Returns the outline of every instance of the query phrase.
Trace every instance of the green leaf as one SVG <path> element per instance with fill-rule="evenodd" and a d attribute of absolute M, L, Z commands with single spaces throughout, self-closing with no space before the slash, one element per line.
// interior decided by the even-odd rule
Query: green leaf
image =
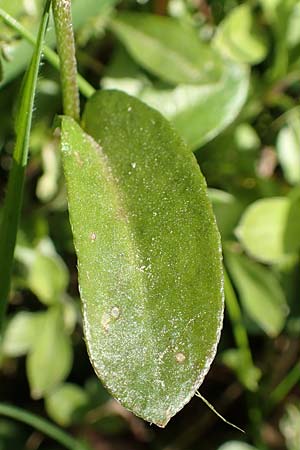
<path fill-rule="evenodd" d="M 247 252 L 261 262 L 270 263 L 283 262 L 292 254 L 297 252 L 300 244 L 299 229 L 300 213 L 298 200 L 293 200 L 287 197 L 274 197 L 257 200 L 249 206 L 244 213 L 236 230 L 236 234 L 239 240 Z"/>
<path fill-rule="evenodd" d="M 79 301 L 75 303 L 75 299 L 70 297 L 66 294 L 64 294 L 63 299 L 63 315 L 65 328 L 66 332 L 70 335 L 72 334 L 75 328 L 77 322 L 80 322 L 81 316 L 80 306 Z"/>
<path fill-rule="evenodd" d="M 88 394 L 81 388 L 78 385 L 70 383 L 64 383 L 59 386 L 45 398 L 45 404 L 46 410 L 50 418 L 60 425 L 65 427 L 75 423 L 81 422 L 84 414 L 86 412 L 89 401 Z"/>
<path fill-rule="evenodd" d="M 36 399 L 41 398 L 44 394 L 49 392 L 65 379 L 71 369 L 72 363 L 72 348 L 70 339 L 64 329 L 64 321 L 61 307 L 56 306 L 49 309 L 45 314 L 44 325 L 40 332 L 39 336 L 31 350 L 27 358 L 27 374 L 30 386 L 32 397 Z"/>
<path fill-rule="evenodd" d="M 37 247 L 33 249 L 19 245 L 16 247 L 15 258 L 25 266 L 24 275 L 22 281 L 26 287 L 32 291 L 38 298 L 41 302 L 47 305 L 55 304 L 61 300 L 61 296 L 65 293 L 69 280 L 68 270 L 65 264 L 59 255 L 58 255 L 50 238 L 43 238 L 39 243 Z"/>
<path fill-rule="evenodd" d="M 4 355 L 15 357 L 25 355 L 31 348 L 39 336 L 40 331 L 43 324 L 44 317 L 44 313 L 34 313 L 25 311 L 21 311 L 13 316 L 9 322 L 5 331 L 2 347 Z"/>
<path fill-rule="evenodd" d="M 279 80 L 287 76 L 290 56 L 289 53 L 289 42 L 288 42 L 290 30 L 290 20 L 294 5 L 299 1 L 297 0 L 260 0 L 261 5 L 264 12 L 264 19 L 266 23 L 269 23 L 272 34 L 272 38 L 273 48 L 277 49 L 273 53 L 272 64 L 269 68 L 268 73 L 268 77 L 270 81 L 274 80 Z M 291 60 L 295 60 L 293 56 Z"/>
<path fill-rule="evenodd" d="M 257 448 L 250 445 L 244 442 L 240 441 L 230 441 L 218 447 L 218 450 L 258 450 Z"/>
<path fill-rule="evenodd" d="M 274 26 L 275 32 L 279 31 L 277 27 L 279 21 L 282 20 L 282 29 L 283 27 L 286 34 L 288 28 L 286 27 L 289 17 L 293 11 L 294 4 L 297 4 L 298 0 L 259 0 L 264 11 L 265 16 L 268 22 Z"/>
<path fill-rule="evenodd" d="M 249 4 L 245 3 L 235 8 L 227 15 L 223 21 L 218 27 L 214 42 L 215 47 L 226 57 L 238 62 L 245 63 L 256 64 L 260 62 L 266 57 L 267 51 L 267 47 L 264 41 L 255 29 L 254 25 L 255 21 L 253 17 L 251 7 Z"/>
<path fill-rule="evenodd" d="M 251 152 L 252 151 L 260 148 L 261 143 L 259 137 L 257 133 L 253 127 L 247 123 L 241 123 L 236 126 L 234 133 L 234 139 L 239 150 L 247 152 Z"/>
<path fill-rule="evenodd" d="M 212 139 L 232 123 L 239 113 L 246 100 L 248 92 L 248 70 L 240 65 L 232 64 L 229 65 L 224 63 L 224 69 L 222 77 L 218 83 L 204 86 L 199 86 L 185 85 L 179 86 L 172 90 L 168 89 L 157 90 L 145 89 L 140 96 L 140 99 L 157 109 L 171 121 L 179 133 L 190 147 L 195 150 Z"/>
<path fill-rule="evenodd" d="M 291 184 L 300 184 L 300 118 L 299 111 L 295 112 L 294 110 L 293 114 L 290 114 L 287 125 L 283 127 L 280 131 L 278 136 L 276 145 L 278 154 L 279 161 L 282 167 L 286 180 Z"/>
<path fill-rule="evenodd" d="M 42 152 L 43 175 L 39 178 L 36 189 L 36 194 L 40 201 L 47 203 L 56 195 L 59 189 L 60 167 L 59 155 L 56 150 L 55 146 L 51 143 L 43 147 Z"/>
<path fill-rule="evenodd" d="M 212 203 L 214 213 L 216 217 L 218 228 L 220 232 L 223 241 L 231 237 L 232 237 L 234 229 L 237 223 L 243 209 L 242 204 L 232 195 L 224 191 L 216 189 L 209 189 L 209 197 Z"/>
<path fill-rule="evenodd" d="M 190 25 L 172 18 L 142 13 L 119 13 L 111 22 L 111 28 L 126 47 L 133 58 L 143 67 L 164 80 L 173 84 L 182 83 L 211 83 L 220 79 L 222 64 L 218 53 L 211 49 L 208 45 L 201 41 L 196 32 Z"/>
<path fill-rule="evenodd" d="M 243 255 L 227 251 L 225 254 L 225 260 L 236 287 L 239 293 L 240 300 L 245 310 L 251 319 L 267 334 L 272 337 L 276 336 L 282 331 L 288 312 L 288 308 L 283 291 L 277 279 L 270 269 L 252 261 Z"/>
<path fill-rule="evenodd" d="M 291 9 L 291 11 L 288 19 L 287 34 L 287 42 L 289 47 L 296 47 L 300 42 L 300 30 L 298 24 L 299 24 L 300 12 L 300 4 L 295 0 L 295 4 Z"/>
<path fill-rule="evenodd" d="M 66 290 L 68 282 L 68 272 L 66 267 L 61 258 L 42 254 L 36 251 L 34 260 L 30 268 L 27 281 L 29 289 L 36 295 L 41 302 L 47 305 L 50 305 L 58 302 L 61 295 Z"/>
<path fill-rule="evenodd" d="M 299 426 L 300 416 L 300 407 L 299 402 L 295 403 L 287 403 L 285 407 L 285 412 L 279 423 L 279 428 L 285 439 L 288 450 L 297 450 L 300 440 L 300 430 Z"/>
<path fill-rule="evenodd" d="M 12 167 L 10 171 L 6 195 L 4 200 L 3 211 L 0 223 L 0 262 L 1 272 L 0 295 L 0 341 L 2 336 L 2 328 L 5 315 L 10 286 L 10 280 L 20 214 L 23 197 L 23 188 L 29 148 L 29 143 L 34 99 L 42 50 L 43 41 L 45 36 L 49 16 L 50 0 L 46 0 L 45 6 L 39 29 L 36 46 L 32 58 L 25 75 L 19 106 L 17 113 L 15 126 L 16 132 L 16 142 L 14 147 Z"/>
<path fill-rule="evenodd" d="M 100 91 L 87 102 L 83 122 L 87 134 L 69 117 L 62 118 L 62 157 L 68 192 L 70 217 L 78 259 L 80 291 L 83 304 L 85 336 L 91 361 L 96 372 L 110 392 L 127 408 L 150 422 L 163 426 L 188 402 L 202 382 L 214 357 L 222 323 L 223 311 L 222 271 L 219 237 L 207 195 L 205 182 L 195 159 L 167 121 L 158 113 L 134 98 L 118 91 Z"/>
<path fill-rule="evenodd" d="M 239 380 L 248 390 L 252 391 L 256 391 L 258 388 L 258 383 L 261 377 L 261 370 L 252 364 L 248 367 L 245 366 L 245 355 L 241 348 L 234 348 L 232 349 L 228 349 L 222 352 L 221 356 L 221 360 L 223 364 L 227 365 L 231 370 L 235 371 L 236 374 Z"/>
<path fill-rule="evenodd" d="M 248 69 L 240 65 L 231 63 L 224 63 L 221 79 L 216 83 L 208 85 L 180 85 L 174 88 L 159 88 L 154 85 L 149 87 L 149 82 L 143 84 L 140 79 L 105 77 L 101 84 L 106 88 L 114 88 L 123 90 L 129 94 L 133 94 L 149 105 L 160 111 L 165 117 L 171 121 L 179 133 L 190 147 L 195 150 L 212 139 L 232 123 L 239 113 L 247 98 L 249 82 L 249 74 Z"/>

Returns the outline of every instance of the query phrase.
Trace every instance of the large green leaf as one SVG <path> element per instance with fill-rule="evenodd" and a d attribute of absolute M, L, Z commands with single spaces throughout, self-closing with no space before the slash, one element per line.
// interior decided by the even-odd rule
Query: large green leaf
<path fill-rule="evenodd" d="M 222 65 L 219 55 L 206 44 L 201 41 L 196 32 L 191 25 L 171 18 L 142 13 L 120 13 L 111 23 L 111 27 L 133 57 L 140 65 L 169 83 L 201 83 L 214 82 L 220 77 Z"/>
<path fill-rule="evenodd" d="M 288 307 L 286 301 L 283 291 L 277 279 L 270 269 L 252 261 L 243 255 L 227 251 L 225 260 L 240 295 L 241 302 L 245 310 L 251 318 L 262 329 L 270 336 L 276 336 L 281 332 L 284 325 L 288 311 Z"/>
<path fill-rule="evenodd" d="M 102 85 L 106 88 L 114 88 L 123 90 L 128 93 L 132 93 L 146 103 L 160 111 L 163 115 L 171 121 L 179 133 L 193 150 L 204 144 L 213 138 L 226 128 L 236 118 L 247 98 L 249 81 L 249 72 L 246 67 L 233 63 L 224 63 L 221 79 L 217 83 L 204 85 L 179 85 L 175 88 L 151 86 L 148 80 L 144 83 L 139 79 L 134 79 L 129 77 L 122 78 L 110 76 L 103 78 Z"/>
<path fill-rule="evenodd" d="M 194 157 L 169 124 L 159 113 L 132 97 L 118 91 L 103 91 L 95 94 L 88 102 L 85 110 L 83 123 L 86 133 L 69 117 L 62 118 L 62 156 L 68 191 L 70 217 L 78 259 L 80 289 L 83 306 L 85 335 L 91 361 L 97 373 L 110 392 L 126 407 L 145 419 L 164 427 L 172 416 L 188 402 L 202 382 L 214 357 L 222 323 L 223 309 L 222 277 L 220 239 L 207 195 L 205 182 Z"/>

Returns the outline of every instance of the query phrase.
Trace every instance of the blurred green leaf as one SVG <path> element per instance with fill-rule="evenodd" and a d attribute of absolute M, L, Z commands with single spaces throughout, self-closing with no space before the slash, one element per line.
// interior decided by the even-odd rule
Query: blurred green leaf
<path fill-rule="evenodd" d="M 104 404 L 109 400 L 112 399 L 110 395 L 104 387 L 99 381 L 99 379 L 95 377 L 90 377 L 86 382 L 84 386 L 84 388 L 87 393 L 89 397 L 89 401 L 92 408 L 96 408 Z"/>
<path fill-rule="evenodd" d="M 230 251 L 226 251 L 225 256 L 225 260 L 236 287 L 239 293 L 239 297 L 243 307 L 251 319 L 267 334 L 272 337 L 277 336 L 282 330 L 284 326 L 288 312 L 288 308 L 283 291 L 277 279 L 270 269 L 252 261 L 244 256 Z"/>
<path fill-rule="evenodd" d="M 288 23 L 287 34 L 287 42 L 289 47 L 294 47 L 300 44 L 300 29 L 299 25 L 300 17 L 300 3 L 298 2 L 295 3 L 291 9 L 291 13 L 289 17 Z"/>
<path fill-rule="evenodd" d="M 0 7 L 7 11 L 10 15 L 17 16 L 22 15 L 20 14 L 24 13 L 24 1 L 16 0 L 0 0 Z M 34 4 L 35 2 L 35 0 L 34 0 Z"/>
<path fill-rule="evenodd" d="M 218 447 L 218 450 L 258 450 L 257 448 L 250 445 L 244 442 L 240 441 L 230 441 Z"/>
<path fill-rule="evenodd" d="M 286 180 L 292 185 L 300 183 L 300 116 L 299 111 L 295 112 L 289 115 L 288 121 L 287 125 L 283 127 L 280 131 L 278 135 L 277 142 L 277 149 L 279 161 L 282 167 Z"/>
<path fill-rule="evenodd" d="M 209 197 L 212 203 L 213 209 L 216 217 L 218 228 L 221 234 L 222 240 L 225 240 L 232 237 L 235 226 L 236 226 L 243 209 L 243 205 L 232 195 L 224 191 L 216 189 L 209 189 Z"/>
<path fill-rule="evenodd" d="M 240 349 L 235 348 L 233 349 L 228 349 L 222 352 L 221 357 L 221 361 L 237 374 L 239 380 L 248 390 L 253 391 L 257 391 L 258 387 L 258 382 L 261 377 L 261 370 L 253 365 L 245 369 L 245 353 Z"/>
<path fill-rule="evenodd" d="M 185 140 L 188 145 L 194 150 L 203 145 L 212 139 L 227 127 L 236 118 L 245 102 L 248 94 L 248 72 L 246 68 L 230 63 L 232 64 L 223 66 L 224 70 L 221 80 L 217 83 L 210 85 L 202 86 L 180 85 L 173 90 L 167 89 L 156 90 L 146 87 L 138 97 L 151 106 L 157 109 L 171 121 L 179 133 Z"/>
<path fill-rule="evenodd" d="M 16 258 L 26 266 L 26 272 L 24 278 L 24 283 L 38 298 L 44 304 L 49 305 L 57 303 L 67 287 L 69 280 L 68 270 L 60 256 L 56 253 L 52 241 L 48 238 L 40 241 L 38 247 L 33 249 L 31 248 L 21 246 L 17 246 L 16 253 Z"/>
<path fill-rule="evenodd" d="M 68 334 L 72 334 L 75 328 L 77 321 L 80 322 L 80 311 L 78 301 L 79 303 L 79 299 L 76 299 L 76 303 L 73 298 L 70 298 L 66 293 L 63 297 L 63 304 L 62 302 L 63 311 L 64 323 L 66 331 Z"/>
<path fill-rule="evenodd" d="M 45 313 L 41 312 L 36 313 L 25 311 L 21 311 L 13 316 L 9 322 L 6 328 L 2 346 L 4 354 L 12 357 L 16 357 L 24 355 L 30 351 L 35 342 L 38 337 L 44 322 Z"/>
<path fill-rule="evenodd" d="M 286 440 L 286 445 L 288 450 L 298 450 L 299 446 L 300 438 L 300 408 L 299 404 L 294 404 L 290 403 L 286 405 L 285 413 L 280 422 L 280 429 Z"/>
<path fill-rule="evenodd" d="M 247 123 L 242 123 L 237 125 L 235 131 L 234 136 L 235 134 L 235 139 L 238 149 L 244 151 L 251 151 L 257 149 L 260 145 L 260 141 L 259 137 L 254 128 Z"/>
<path fill-rule="evenodd" d="M 245 102 L 248 94 L 249 76 L 248 70 L 240 65 L 224 63 L 222 76 L 219 82 L 207 85 L 179 85 L 174 88 L 155 86 L 139 78 L 132 78 L 132 73 L 128 72 L 129 77 L 109 76 L 102 79 L 102 87 L 112 89 L 119 89 L 136 96 L 149 105 L 161 112 L 165 117 L 171 121 L 179 133 L 193 150 L 211 140 L 228 126 L 236 118 Z"/>
<path fill-rule="evenodd" d="M 290 14 L 293 10 L 294 5 L 297 4 L 298 0 L 259 0 L 262 6 L 267 19 L 270 23 L 276 26 L 281 17 L 283 20 L 283 24 L 285 24 L 286 19 Z"/>
<path fill-rule="evenodd" d="M 191 398 L 204 377 L 213 358 L 222 321 L 223 301 L 219 238 L 201 173 L 192 154 L 163 117 L 159 113 L 132 97 L 118 91 L 100 91 L 88 101 L 83 118 L 84 130 L 96 139 L 97 143 L 69 118 L 62 119 L 62 150 L 64 171 L 67 180 L 70 216 L 78 257 L 80 288 L 84 311 L 84 327 L 90 357 L 96 371 L 109 390 L 126 407 L 147 420 L 162 426 Z"/>
<path fill-rule="evenodd" d="M 273 60 L 268 71 L 269 80 L 276 80 L 285 76 L 288 72 L 289 60 L 289 40 L 291 35 L 290 20 L 293 13 L 293 9 L 298 0 L 260 0 L 264 13 L 264 17 L 270 26 L 274 43 L 273 44 L 275 51 L 273 51 Z"/>
<path fill-rule="evenodd" d="M 111 22 L 111 27 L 113 31 L 126 47 L 134 59 L 143 67 L 164 80 L 171 83 L 192 83 L 196 84 L 203 83 L 212 83 L 218 80 L 221 75 L 222 63 L 218 53 L 212 50 L 207 43 L 202 42 L 196 32 L 191 25 L 169 17 L 165 17 L 142 13 L 119 13 Z"/>
<path fill-rule="evenodd" d="M 51 257 L 47 255 L 36 253 L 35 258 L 29 272 L 28 279 L 28 286 L 33 293 L 38 297 L 40 301 L 48 305 L 58 302 L 60 296 L 66 289 L 68 282 L 68 272 L 62 260 L 58 257 Z"/>
<path fill-rule="evenodd" d="M 36 399 L 43 397 L 47 393 L 54 389 L 58 384 L 66 378 L 72 366 L 72 348 L 70 339 L 65 331 L 62 310 L 60 306 L 53 306 L 45 314 L 44 323 L 39 335 L 34 344 L 27 358 L 27 373 L 32 397 Z"/>
<path fill-rule="evenodd" d="M 275 197 L 260 199 L 253 203 L 246 209 L 236 230 L 236 235 L 243 246 L 248 253 L 261 262 L 270 263 L 282 262 L 292 254 L 297 252 L 300 244 L 299 229 L 299 217 L 300 213 L 297 207 L 297 203 L 294 203 L 289 197 Z"/>
<path fill-rule="evenodd" d="M 43 174 L 39 179 L 37 184 L 36 193 L 37 197 L 43 202 L 47 202 L 52 199 L 57 192 L 59 187 L 58 184 L 60 173 L 60 164 L 59 155 L 52 141 L 43 147 L 42 152 Z"/>
<path fill-rule="evenodd" d="M 268 50 L 265 41 L 260 34 L 255 28 L 255 20 L 252 13 L 252 9 L 249 3 L 245 3 L 235 8 L 229 13 L 218 27 L 214 40 L 214 46 L 226 57 L 242 63 L 256 64 L 262 61 L 266 56 Z"/>
<path fill-rule="evenodd" d="M 72 2 L 72 18 L 73 26 L 76 33 L 88 20 L 107 13 L 107 10 L 112 8 L 120 2 L 120 0 L 101 0 L 101 2 L 98 0 L 77 0 Z"/>
<path fill-rule="evenodd" d="M 6 419 L 1 417 L 0 422 L 0 450 L 23 449 L 26 441 L 28 437 L 24 429 L 20 427 L 18 423 Z"/>
<path fill-rule="evenodd" d="M 81 388 L 78 385 L 70 383 L 65 383 L 60 385 L 48 394 L 45 399 L 45 404 L 46 410 L 50 418 L 60 425 L 66 427 L 82 421 L 84 414 L 86 413 L 89 400 L 87 393 Z"/>

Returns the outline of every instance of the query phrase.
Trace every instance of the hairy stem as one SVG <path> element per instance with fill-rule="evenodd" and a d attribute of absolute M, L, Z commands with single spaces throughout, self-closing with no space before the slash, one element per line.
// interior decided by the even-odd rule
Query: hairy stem
<path fill-rule="evenodd" d="M 71 0 L 53 0 L 53 10 L 57 42 L 57 46 L 60 62 L 60 72 L 62 89 L 64 114 L 68 115 L 78 122 L 80 118 L 80 113 L 79 94 L 77 80 L 77 67 L 75 53 L 75 46 L 72 22 L 71 5 Z"/>

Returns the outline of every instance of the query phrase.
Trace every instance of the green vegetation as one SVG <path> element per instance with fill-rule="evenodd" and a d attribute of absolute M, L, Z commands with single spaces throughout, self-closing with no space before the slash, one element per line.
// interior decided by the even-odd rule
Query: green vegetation
<path fill-rule="evenodd" d="M 300 0 L 146 0 L 72 0 L 72 20 L 68 0 L 52 0 L 54 18 L 49 14 L 50 0 L 0 0 L 0 164 L 1 178 L 0 241 L 0 450 L 114 449 L 177 450 L 300 450 L 300 370 L 299 366 L 300 304 L 299 256 L 300 246 Z M 244 430 L 245 434 L 221 421 L 198 397 L 208 399 L 225 418 Z M 225 296 L 225 313 L 222 334 L 214 360 L 223 320 L 223 289 Z M 161 430 L 137 417 L 167 427 Z M 220 242 L 222 246 L 224 270 L 221 265 Z"/>

